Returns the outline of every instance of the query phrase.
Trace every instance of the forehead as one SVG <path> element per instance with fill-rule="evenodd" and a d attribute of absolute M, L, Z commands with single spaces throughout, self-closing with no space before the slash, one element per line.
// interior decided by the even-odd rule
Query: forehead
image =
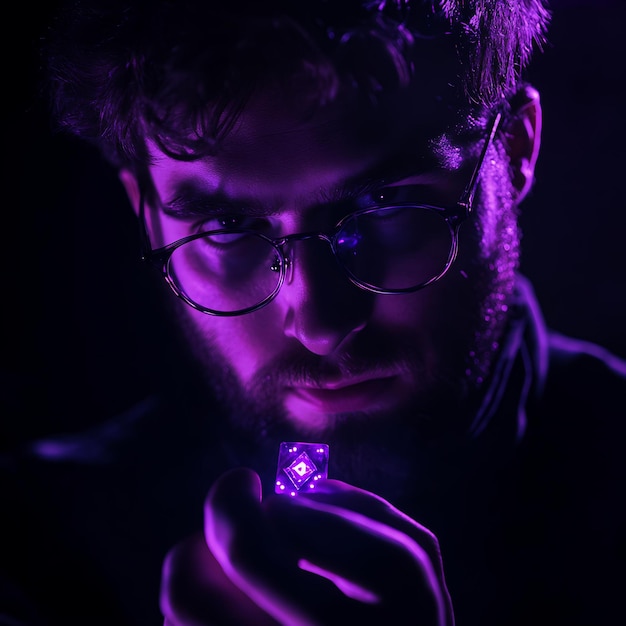
<path fill-rule="evenodd" d="M 332 102 L 311 108 L 294 94 L 269 90 L 256 94 L 246 106 L 233 128 L 220 144 L 217 154 L 194 161 L 180 161 L 165 155 L 153 144 L 148 144 L 152 160 L 151 173 L 158 190 L 167 194 L 179 187 L 192 185 L 200 191 L 215 192 L 238 198 L 250 197 L 275 200 L 285 196 L 305 195 L 368 176 L 380 178 L 403 170 L 417 172 L 451 165 L 455 139 L 448 133 L 457 112 L 443 105 L 442 91 L 446 89 L 445 79 L 441 76 L 438 87 L 429 82 L 394 91 L 373 102 L 348 89 Z"/>

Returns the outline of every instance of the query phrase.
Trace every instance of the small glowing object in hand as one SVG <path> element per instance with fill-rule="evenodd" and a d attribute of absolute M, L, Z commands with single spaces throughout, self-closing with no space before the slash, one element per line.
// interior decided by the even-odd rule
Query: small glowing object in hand
<path fill-rule="evenodd" d="M 282 442 L 279 447 L 278 461 L 275 485 L 275 493 L 295 496 L 299 491 L 314 489 L 317 482 L 322 479 L 327 478 L 328 470 L 329 445 L 321 443 L 289 442 Z"/>

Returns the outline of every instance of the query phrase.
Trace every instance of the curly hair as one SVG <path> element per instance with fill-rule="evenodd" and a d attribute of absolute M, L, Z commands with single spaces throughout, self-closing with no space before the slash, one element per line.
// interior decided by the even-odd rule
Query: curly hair
<path fill-rule="evenodd" d="M 42 47 L 45 87 L 57 128 L 96 144 L 114 165 L 139 164 L 147 158 L 146 139 L 151 139 L 169 156 L 190 160 L 214 153 L 257 88 L 273 84 L 295 90 L 303 104 L 314 108 L 334 99 L 341 85 L 350 85 L 364 91 L 370 99 L 387 90 L 410 83 L 414 67 L 412 53 L 418 40 L 441 41 L 455 53 L 459 69 L 457 94 L 467 106 L 488 108 L 514 91 L 535 48 L 543 45 L 550 13 L 540 0 L 263 0 L 238 0 L 235 4 L 224 0 L 77 0 L 64 7 L 50 25 Z"/>

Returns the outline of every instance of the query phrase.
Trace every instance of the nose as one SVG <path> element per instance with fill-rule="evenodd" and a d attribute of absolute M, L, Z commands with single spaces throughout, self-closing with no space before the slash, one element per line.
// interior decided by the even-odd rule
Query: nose
<path fill-rule="evenodd" d="M 375 294 L 362 290 L 351 283 L 334 257 L 327 244 L 319 240 L 310 239 L 305 241 L 292 242 L 289 246 L 288 255 L 290 265 L 282 289 L 276 299 L 283 308 L 285 334 L 296 339 L 308 350 L 318 355 L 330 355 L 357 333 L 365 328 L 372 311 Z"/>

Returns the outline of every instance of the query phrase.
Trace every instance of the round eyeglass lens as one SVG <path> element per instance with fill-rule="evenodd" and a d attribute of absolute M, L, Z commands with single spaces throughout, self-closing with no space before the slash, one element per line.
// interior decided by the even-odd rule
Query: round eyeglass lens
<path fill-rule="evenodd" d="M 349 217 L 342 225 L 334 240 L 336 255 L 351 276 L 359 282 L 382 290 L 395 291 L 408 290 L 426 283 L 440 275 L 448 265 L 453 247 L 453 232 L 449 224 L 437 210 L 416 206 L 402 207 L 385 207 L 361 212 Z"/>
<path fill-rule="evenodd" d="M 244 232 L 223 231 L 206 235 L 190 241 L 177 248 L 169 258 L 168 275 L 185 297 L 201 307 L 217 312 L 230 313 L 254 307 L 278 291 L 282 276 L 280 255 L 272 243 L 267 239 L 254 233 Z"/>

